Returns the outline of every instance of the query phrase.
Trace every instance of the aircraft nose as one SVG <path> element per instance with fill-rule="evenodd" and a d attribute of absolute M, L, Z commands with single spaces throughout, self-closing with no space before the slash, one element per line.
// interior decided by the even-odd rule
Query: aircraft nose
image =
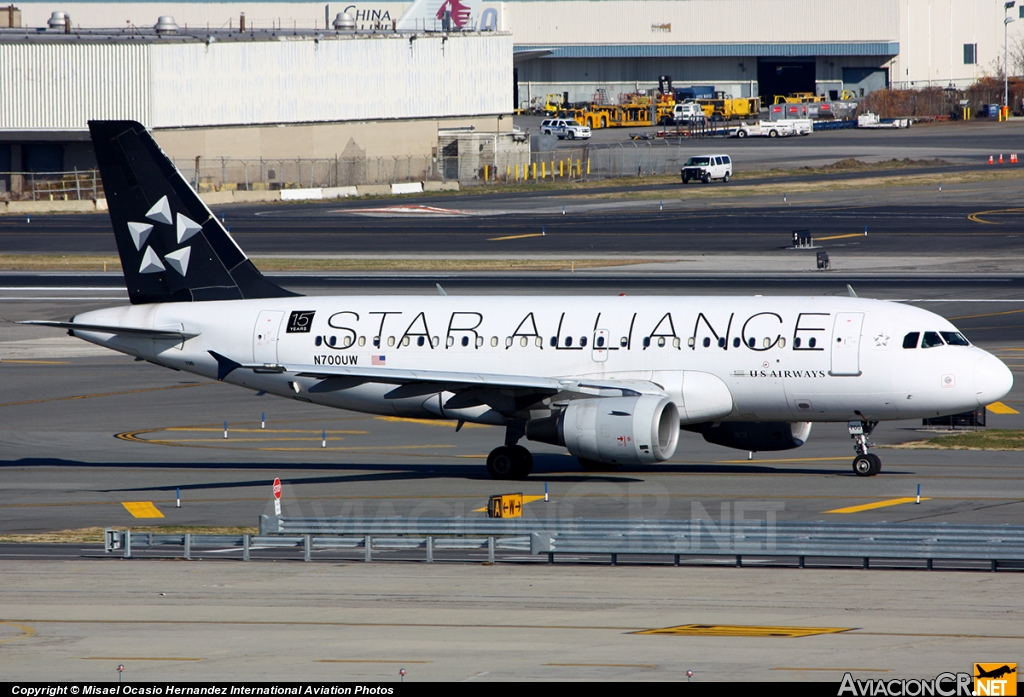
<path fill-rule="evenodd" d="M 1009 393 L 1013 385 L 1013 376 L 1008 367 L 1001 360 L 988 353 L 975 364 L 974 375 L 974 382 L 977 399 L 979 406 L 985 406 L 1001 399 Z"/>

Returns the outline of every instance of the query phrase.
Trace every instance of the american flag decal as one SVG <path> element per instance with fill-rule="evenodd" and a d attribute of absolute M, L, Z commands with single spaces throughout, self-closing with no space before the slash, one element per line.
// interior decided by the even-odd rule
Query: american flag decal
<path fill-rule="evenodd" d="M 386 365 L 386 359 L 385 355 L 373 355 L 371 358 L 371 365 L 378 366 L 382 366 Z"/>

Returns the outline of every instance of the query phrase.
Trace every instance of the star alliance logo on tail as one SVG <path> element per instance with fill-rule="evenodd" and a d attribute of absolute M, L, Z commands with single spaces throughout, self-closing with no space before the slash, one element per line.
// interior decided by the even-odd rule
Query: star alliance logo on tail
<path fill-rule="evenodd" d="M 139 270 L 141 274 L 159 273 L 166 270 L 165 262 L 183 278 L 187 273 L 191 249 L 188 245 L 165 255 L 162 260 L 152 247 L 144 247 L 155 225 L 138 222 L 128 222 L 128 231 L 137 250 L 143 252 Z M 178 245 L 186 242 L 202 230 L 202 226 L 179 212 L 176 216 L 176 237 Z M 167 197 L 163 196 L 146 214 L 147 220 L 167 225 L 174 224 L 173 216 Z"/>

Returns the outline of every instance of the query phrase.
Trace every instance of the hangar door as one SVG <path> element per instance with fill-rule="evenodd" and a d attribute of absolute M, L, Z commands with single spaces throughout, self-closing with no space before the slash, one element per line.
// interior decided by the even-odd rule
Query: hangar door
<path fill-rule="evenodd" d="M 775 95 L 788 95 L 795 92 L 816 92 L 816 85 L 815 81 L 816 73 L 813 59 L 804 60 L 794 59 L 759 59 L 758 64 L 758 93 L 761 97 L 762 103 L 767 106 L 773 103 Z"/>
<path fill-rule="evenodd" d="M 863 96 L 873 91 L 880 90 L 887 88 L 889 83 L 888 69 L 867 67 L 868 68 L 843 68 L 843 89 L 852 91 L 859 96 Z"/>

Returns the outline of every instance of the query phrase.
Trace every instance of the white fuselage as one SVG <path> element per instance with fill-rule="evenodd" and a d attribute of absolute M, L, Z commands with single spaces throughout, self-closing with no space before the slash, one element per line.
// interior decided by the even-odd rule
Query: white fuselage
<path fill-rule="evenodd" d="M 382 366 L 412 370 L 439 370 L 508 375 L 583 378 L 677 384 L 671 377 L 688 370 L 716 375 L 729 387 L 733 411 L 721 420 L 794 422 L 910 419 L 967 411 L 1003 398 L 1012 385 L 1012 375 L 1000 360 L 978 347 L 942 344 L 931 348 L 903 348 L 908 332 L 957 332 L 947 320 L 919 308 L 883 301 L 844 297 L 686 297 L 316 296 L 232 301 L 155 304 L 113 308 L 80 314 L 74 322 L 185 331 L 199 336 L 183 341 L 75 330 L 80 338 L 163 365 L 213 378 L 219 373 L 211 350 L 240 363 L 316 366 Z M 395 386 L 369 383 L 313 392 L 319 378 L 238 370 L 227 376 L 225 382 L 328 406 L 378 414 L 473 420 L 473 414 L 447 414 L 437 408 L 437 396 L 385 397 Z M 495 422 L 481 412 L 481 421 Z"/>

